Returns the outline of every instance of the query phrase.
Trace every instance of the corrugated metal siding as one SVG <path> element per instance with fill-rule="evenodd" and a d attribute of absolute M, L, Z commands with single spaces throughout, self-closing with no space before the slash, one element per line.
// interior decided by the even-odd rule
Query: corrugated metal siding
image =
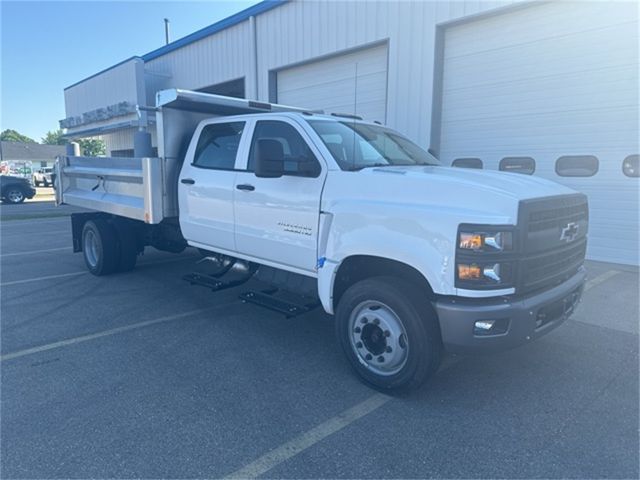
<path fill-rule="evenodd" d="M 130 128 L 103 135 L 100 138 L 105 142 L 106 150 L 106 155 L 109 156 L 113 150 L 126 150 L 134 148 L 134 140 L 133 142 L 134 135 L 137 129 L 135 128 Z M 149 130 L 151 134 L 153 147 L 157 147 L 157 137 L 155 128 L 151 127 Z"/>
<path fill-rule="evenodd" d="M 480 157 L 487 168 L 497 169 L 500 159 L 507 156 L 531 156 L 537 163 L 535 174 L 565 184 L 589 195 L 591 222 L 588 256 L 595 259 L 638 264 L 639 199 L 637 178 L 626 177 L 621 170 L 625 156 L 638 153 L 639 77 L 638 5 L 630 2 L 552 2 L 533 6 L 452 27 L 446 31 L 445 47 L 441 158 L 448 164 L 457 157 Z M 556 159 L 563 155 L 595 155 L 599 160 L 599 170 L 593 177 L 571 178 L 558 176 L 555 171 Z"/>
<path fill-rule="evenodd" d="M 328 112 L 357 114 L 368 120 L 385 121 L 386 115 L 387 80 L 387 43 L 369 48 L 361 49 L 351 53 L 334 56 L 277 72 L 277 101 L 282 104 L 299 106 L 311 109 L 322 109 Z"/>
<path fill-rule="evenodd" d="M 158 90 L 174 87 L 188 89 L 198 89 L 226 81 L 249 76 L 252 69 L 252 48 L 249 21 L 237 25 L 145 63 L 147 87 L 147 101 L 151 104 L 155 104 L 154 95 Z M 158 72 L 163 76 L 153 75 L 148 72 Z"/>
<path fill-rule="evenodd" d="M 258 82 L 259 99 L 268 101 L 269 83 L 269 72 L 300 62 L 388 39 L 389 43 L 389 59 L 387 113 L 387 124 L 401 131 L 424 146 L 428 146 L 431 118 L 435 28 L 438 23 L 508 4 L 513 2 L 482 2 L 477 0 L 456 2 L 388 1 L 369 1 L 365 2 L 345 1 L 317 1 L 311 2 L 295 1 L 257 16 Z"/>
<path fill-rule="evenodd" d="M 137 64 L 141 63 L 142 59 L 133 59 L 65 90 L 65 109 L 67 117 L 76 116 L 94 110 L 116 104 L 120 102 L 127 101 L 134 104 L 138 103 L 138 95 L 136 79 L 136 72 Z"/>

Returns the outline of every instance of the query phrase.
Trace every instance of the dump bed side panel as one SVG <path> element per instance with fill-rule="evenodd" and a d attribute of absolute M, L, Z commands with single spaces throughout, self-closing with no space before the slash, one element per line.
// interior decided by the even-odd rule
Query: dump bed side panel
<path fill-rule="evenodd" d="M 77 206 L 143 221 L 151 224 L 160 223 L 165 216 L 163 212 L 164 182 L 163 163 L 160 158 L 133 158 L 64 156 L 57 159 L 56 166 L 56 202 Z"/>

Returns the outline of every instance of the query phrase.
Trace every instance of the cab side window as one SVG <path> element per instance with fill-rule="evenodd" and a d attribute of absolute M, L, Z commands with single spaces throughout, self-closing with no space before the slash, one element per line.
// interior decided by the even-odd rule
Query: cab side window
<path fill-rule="evenodd" d="M 234 169 L 236 157 L 245 122 L 232 122 L 228 123 L 218 123 L 205 126 L 202 131 L 199 137 L 194 157 L 193 165 L 202 168 L 231 170 Z"/>
<path fill-rule="evenodd" d="M 306 142 L 293 126 L 285 122 L 264 120 L 256 123 L 250 150 L 247 171 L 255 171 L 255 167 L 257 154 L 257 142 L 260 140 L 272 140 L 280 144 L 284 158 L 284 175 L 295 176 L 316 177 L 320 174 L 321 170 L 320 164 L 310 149 Z"/>

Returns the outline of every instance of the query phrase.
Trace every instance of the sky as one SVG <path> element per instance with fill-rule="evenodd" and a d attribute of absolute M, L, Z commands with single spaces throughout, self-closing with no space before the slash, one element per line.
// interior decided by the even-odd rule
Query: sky
<path fill-rule="evenodd" d="M 258 0 L 240 1 L 221 0 L 193 1 L 50 1 L 0 1 L 0 130 L 13 129 L 38 141 L 49 131 L 59 129 L 58 120 L 65 118 L 63 88 L 134 55 L 142 55 L 164 45 L 164 18 L 170 18 L 171 41 L 178 39 L 259 2 Z"/>

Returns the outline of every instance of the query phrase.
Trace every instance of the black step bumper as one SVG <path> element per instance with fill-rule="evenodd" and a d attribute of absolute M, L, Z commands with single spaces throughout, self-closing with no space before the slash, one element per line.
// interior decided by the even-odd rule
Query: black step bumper
<path fill-rule="evenodd" d="M 502 297 L 498 299 L 443 298 L 433 303 L 438 315 L 444 346 L 448 351 L 456 353 L 476 353 L 506 350 L 529 342 L 549 332 L 565 321 L 573 312 L 582 295 L 586 275 L 583 267 L 575 275 L 563 283 L 547 291 L 523 298 Z M 493 321 L 493 327 L 488 330 L 477 328 L 476 322 Z"/>

